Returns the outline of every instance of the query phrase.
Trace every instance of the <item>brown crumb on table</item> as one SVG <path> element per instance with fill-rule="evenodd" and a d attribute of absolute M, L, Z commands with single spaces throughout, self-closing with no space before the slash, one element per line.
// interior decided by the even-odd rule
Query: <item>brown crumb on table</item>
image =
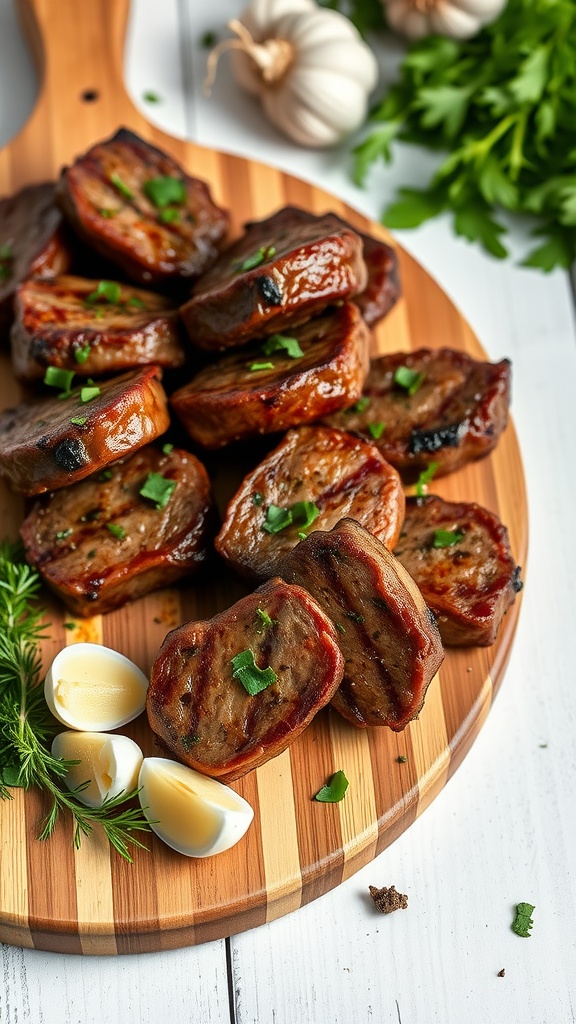
<path fill-rule="evenodd" d="M 498 977 L 504 977 L 505 975 L 505 970 L 503 967 L 497 974 Z"/>
<path fill-rule="evenodd" d="M 408 904 L 408 896 L 397 892 L 394 886 L 388 888 L 384 887 L 379 889 L 371 885 L 369 887 L 370 894 L 378 910 L 382 913 L 388 914 L 400 909 L 406 909 Z"/>

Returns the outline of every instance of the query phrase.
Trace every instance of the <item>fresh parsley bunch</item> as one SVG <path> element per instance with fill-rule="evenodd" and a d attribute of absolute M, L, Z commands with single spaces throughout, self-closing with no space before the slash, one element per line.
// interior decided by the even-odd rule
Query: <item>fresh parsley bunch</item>
<path fill-rule="evenodd" d="M 371 165 L 378 160 L 390 161 L 392 141 L 398 139 L 449 152 L 425 190 L 401 188 L 398 200 L 385 211 L 383 222 L 391 228 L 412 228 L 447 209 L 453 213 L 456 233 L 479 243 L 497 259 L 508 256 L 501 239 L 506 230 L 498 215 L 501 210 L 535 215 L 538 222 L 533 234 L 542 240 L 524 260 L 524 264 L 548 271 L 557 266 L 568 268 L 576 257 L 576 3 L 572 0 L 510 0 L 502 15 L 471 40 L 459 41 L 433 36 L 410 46 L 401 66 L 400 78 L 371 116 L 373 130 L 355 150 L 354 178 L 363 185 Z"/>

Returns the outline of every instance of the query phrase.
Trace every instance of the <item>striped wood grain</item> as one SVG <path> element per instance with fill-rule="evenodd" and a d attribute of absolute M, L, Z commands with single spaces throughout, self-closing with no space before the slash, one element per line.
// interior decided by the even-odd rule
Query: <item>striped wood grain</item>
<path fill-rule="evenodd" d="M 179 857 L 152 836 L 149 853 L 137 853 L 132 867 L 111 852 L 99 835 L 74 853 L 70 822 L 63 821 L 50 841 L 42 845 L 36 838 L 46 806 L 40 794 L 15 792 L 14 800 L 0 803 L 0 941 L 72 953 L 101 954 L 160 950 L 210 940 L 250 928 L 296 909 L 334 887 L 392 842 L 434 798 L 469 748 L 485 718 L 510 653 L 519 607 L 519 601 L 507 616 L 493 648 L 448 652 L 419 719 L 400 734 L 378 729 L 359 731 L 331 712 L 321 713 L 288 751 L 234 784 L 255 809 L 255 822 L 240 845 L 217 857 L 198 861 Z M 333 196 L 269 167 L 172 139 L 150 126 L 132 106 L 122 84 L 122 53 L 128 0 L 57 0 L 26 0 L 21 10 L 43 70 L 43 84 L 38 106 L 24 131 L 0 153 L 0 194 L 8 194 L 28 183 L 54 177 L 62 164 L 123 123 L 173 154 L 191 172 L 209 181 L 216 200 L 231 209 L 234 232 L 248 219 L 263 216 L 287 202 L 318 212 L 331 208 L 360 227 L 387 236 Z M 50 635 L 43 652 L 47 663 L 63 644 L 96 639 L 117 648 L 148 670 L 166 632 L 185 619 L 206 617 L 227 606 L 246 590 L 221 567 L 207 584 L 157 593 L 102 619 L 76 620 L 73 632 L 61 626 L 71 618 L 48 599 Z M 405 252 L 399 251 L 405 296 L 376 332 L 376 351 L 450 345 L 480 357 L 482 349 L 462 316 L 427 273 Z M 527 547 L 527 515 L 522 466 L 513 425 L 509 426 L 495 454 L 440 481 L 436 489 L 446 498 L 479 501 L 500 514 L 508 526 L 514 555 L 523 564 Z M 336 769 L 344 769 L 351 785 L 343 802 L 336 805 L 317 804 L 310 798 Z M 22 515 L 22 501 L 0 488 L 0 508 L 4 532 L 15 535 Z M 20 399 L 5 352 L 1 354 L 0 399 L 4 406 Z M 149 755 L 158 752 L 145 722 L 140 720 L 126 729 Z M 237 474 L 218 474 L 214 485 L 221 505 L 233 491 L 237 478 Z M 80 96 L 85 89 L 98 90 L 98 101 L 85 105 Z"/>

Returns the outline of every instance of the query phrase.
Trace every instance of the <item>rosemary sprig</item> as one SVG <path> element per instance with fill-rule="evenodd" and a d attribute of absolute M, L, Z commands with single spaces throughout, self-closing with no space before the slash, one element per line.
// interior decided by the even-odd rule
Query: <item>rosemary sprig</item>
<path fill-rule="evenodd" d="M 19 546 L 3 542 L 0 546 L 0 799 L 11 798 L 10 787 L 21 786 L 26 789 L 36 785 L 52 799 L 52 806 L 42 825 L 39 839 L 46 840 L 52 835 L 60 812 L 70 812 L 74 822 L 74 844 L 77 849 L 83 836 L 90 836 L 95 822 L 101 825 L 110 843 L 123 858 L 132 863 L 129 844 L 146 849 L 133 832 L 149 831 L 149 825 L 140 808 L 123 807 L 125 803 L 135 797 L 136 791 L 120 795 L 97 808 L 86 807 L 76 798 L 83 786 L 69 792 L 61 783 L 69 768 L 77 762 L 56 759 L 51 756 L 48 744 L 58 728 L 46 705 L 40 681 L 42 667 L 38 643 L 45 636 L 42 610 L 36 603 L 40 585 L 40 576 L 25 563 Z"/>

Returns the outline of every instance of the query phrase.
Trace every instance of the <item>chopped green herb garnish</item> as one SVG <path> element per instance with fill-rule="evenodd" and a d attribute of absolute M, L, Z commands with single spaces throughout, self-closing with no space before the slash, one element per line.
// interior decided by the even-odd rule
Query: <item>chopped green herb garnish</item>
<path fill-rule="evenodd" d="M 155 104 L 162 102 L 161 97 L 156 93 L 152 91 L 148 91 L 143 93 L 143 97 L 144 101 Z"/>
<path fill-rule="evenodd" d="M 73 425 L 80 426 L 84 426 L 87 421 L 87 417 L 74 417 L 70 419 L 70 423 Z"/>
<path fill-rule="evenodd" d="M 347 618 L 360 624 L 364 623 L 365 617 L 361 614 L 351 611 L 345 613 Z"/>
<path fill-rule="evenodd" d="M 205 49 L 212 48 L 216 43 L 218 38 L 217 34 L 213 31 L 206 31 L 200 38 L 200 43 L 201 47 Z"/>
<path fill-rule="evenodd" d="M 126 537 L 126 533 L 125 529 L 121 526 L 111 522 L 106 524 L 108 531 L 115 537 L 119 539 L 123 539 Z"/>
<path fill-rule="evenodd" d="M 66 539 L 73 533 L 73 529 L 70 527 L 56 533 L 56 539 L 61 540 Z"/>
<path fill-rule="evenodd" d="M 270 617 L 268 613 L 261 608 L 259 606 L 256 610 L 259 618 L 263 625 L 267 627 L 270 627 L 278 623 L 279 620 L 274 620 Z"/>
<path fill-rule="evenodd" d="M 143 300 L 136 296 L 133 296 L 128 299 L 127 304 L 128 305 L 139 309 L 146 310 L 147 306 Z"/>
<path fill-rule="evenodd" d="M 0 281 L 4 281 L 9 277 L 10 271 L 10 263 L 12 259 L 12 248 L 10 244 L 6 243 L 0 247 Z"/>
<path fill-rule="evenodd" d="M 113 304 L 119 303 L 121 298 L 121 286 L 116 282 L 101 280 L 94 291 L 87 296 L 85 302 L 90 305 L 101 302 L 107 302 Z"/>
<path fill-rule="evenodd" d="M 379 421 L 375 422 L 372 422 L 367 425 L 367 429 L 369 433 L 374 440 L 380 439 L 386 427 L 386 423 Z"/>
<path fill-rule="evenodd" d="M 118 211 L 107 208 L 102 208 L 98 211 L 102 217 L 106 219 L 110 219 L 116 216 Z"/>
<path fill-rule="evenodd" d="M 465 535 L 463 531 L 454 531 L 436 530 L 434 534 L 432 547 L 437 548 L 443 548 L 455 545 L 461 542 Z"/>
<path fill-rule="evenodd" d="M 432 461 L 427 468 L 420 473 L 416 485 L 416 494 L 418 497 L 422 497 L 426 494 L 427 486 L 435 474 L 439 466 L 438 462 Z"/>
<path fill-rule="evenodd" d="M 302 524 L 305 529 L 311 526 L 320 513 L 320 509 L 312 502 L 300 501 L 288 508 L 283 509 L 272 504 L 268 507 L 265 520 L 261 529 L 270 534 L 275 534 L 280 532 L 291 524 L 296 523 Z"/>
<path fill-rule="evenodd" d="M 113 471 L 108 468 L 103 470 L 99 473 L 97 478 L 98 482 L 105 482 L 110 480 L 113 476 Z"/>
<path fill-rule="evenodd" d="M 257 362 L 249 365 L 248 364 L 248 368 L 251 372 L 269 370 L 274 368 L 274 364 L 271 362 Z"/>
<path fill-rule="evenodd" d="M 302 540 L 303 540 L 307 539 L 307 535 L 308 536 L 305 531 L 299 531 L 298 534 L 299 539 Z"/>
<path fill-rule="evenodd" d="M 368 396 L 361 396 L 361 398 L 353 405 L 346 410 L 347 413 L 355 413 L 360 414 L 364 412 L 369 406 L 371 401 Z"/>
<path fill-rule="evenodd" d="M 400 387 L 406 390 L 409 396 L 414 395 L 424 381 L 425 377 L 425 373 L 412 370 L 406 366 L 399 366 L 396 370 L 393 377 L 394 382 Z"/>
<path fill-rule="evenodd" d="M 170 454 L 174 448 L 174 445 L 171 443 L 165 443 L 162 447 L 162 452 L 165 456 L 166 455 Z"/>
<path fill-rule="evenodd" d="M 86 403 L 91 401 L 100 395 L 100 388 L 97 386 L 86 386 L 81 388 L 80 397 L 82 403 Z"/>
<path fill-rule="evenodd" d="M 277 675 L 271 667 L 261 669 L 255 664 L 254 655 L 252 651 L 248 649 L 231 658 L 231 663 L 233 668 L 232 675 L 239 680 L 249 694 L 253 696 L 265 689 L 277 680 Z"/>
<path fill-rule="evenodd" d="M 516 910 L 516 914 L 511 927 L 514 932 L 521 937 L 530 937 L 531 931 L 533 924 L 532 915 L 536 907 L 527 903 L 518 903 Z"/>
<path fill-rule="evenodd" d="M 266 340 L 262 346 L 263 354 L 270 355 L 275 352 L 284 350 L 290 358 L 295 359 L 302 357 L 304 354 L 297 339 L 293 337 L 286 336 L 279 334 L 274 334 Z"/>
<path fill-rule="evenodd" d="M 67 397 L 71 392 L 71 387 L 72 381 L 75 375 L 74 371 L 66 370 L 52 366 L 48 366 L 45 372 L 44 383 L 49 386 L 55 387 L 61 390 L 62 394 L 60 397 Z"/>
<path fill-rule="evenodd" d="M 87 344 L 81 348 L 75 350 L 74 355 L 75 361 L 79 364 L 84 364 L 87 360 L 90 354 L 91 348 L 89 344 Z"/>
<path fill-rule="evenodd" d="M 63 628 L 64 628 L 70 631 L 76 629 L 76 625 L 74 622 L 70 622 L 66 621 L 68 622 L 63 622 Z"/>
<path fill-rule="evenodd" d="M 258 506 L 262 505 L 263 499 L 263 494 L 260 492 L 255 492 L 252 499 L 254 506 Z"/>
<path fill-rule="evenodd" d="M 337 631 L 343 634 L 347 631 L 346 630 L 342 623 L 338 622 L 335 622 L 334 624 Z"/>
<path fill-rule="evenodd" d="M 199 742 L 201 737 L 195 733 L 189 733 L 181 736 L 181 742 L 184 749 L 187 753 L 193 745 Z"/>
<path fill-rule="evenodd" d="M 238 261 L 234 261 L 237 271 L 247 271 L 256 268 L 267 260 L 275 255 L 276 251 L 276 247 L 272 245 L 270 246 L 263 246 L 255 253 L 247 258 L 241 263 Z"/>
<path fill-rule="evenodd" d="M 178 222 L 180 218 L 180 211 L 174 207 L 167 207 L 160 210 L 158 215 L 160 221 L 167 224 L 174 223 Z"/>
<path fill-rule="evenodd" d="M 314 797 L 315 801 L 331 803 L 338 802 L 342 800 L 349 786 L 349 783 L 344 772 L 339 770 L 330 777 L 328 784 L 324 785 Z"/>
<path fill-rule="evenodd" d="M 113 172 L 110 176 L 110 182 L 115 186 L 118 191 L 125 199 L 130 200 L 135 199 L 135 194 L 121 179 L 117 172 Z"/>
<path fill-rule="evenodd" d="M 160 510 L 166 507 L 177 485 L 177 481 L 168 479 L 158 473 L 150 473 L 139 493 L 141 496 L 154 502 L 156 509 Z"/>
<path fill-rule="evenodd" d="M 399 755 L 396 759 L 397 763 L 406 763 L 408 760 L 407 756 L 403 755 Z"/>
<path fill-rule="evenodd" d="M 143 190 L 147 197 L 159 210 L 173 205 L 178 206 L 183 204 L 186 198 L 186 189 L 184 183 L 181 179 L 169 176 L 160 176 L 146 181 L 143 186 Z"/>

